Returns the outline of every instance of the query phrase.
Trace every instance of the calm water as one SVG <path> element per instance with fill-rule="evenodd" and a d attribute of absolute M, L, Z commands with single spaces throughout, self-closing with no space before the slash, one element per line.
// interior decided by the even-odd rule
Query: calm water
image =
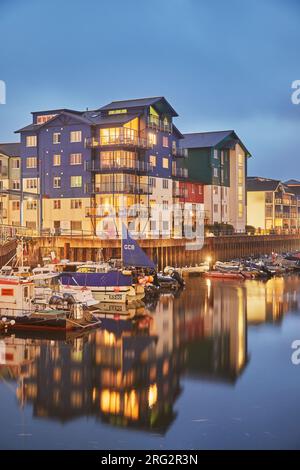
<path fill-rule="evenodd" d="M 209 281 L 194 278 L 189 280 L 187 289 L 177 298 L 170 295 L 161 296 L 157 304 L 148 305 L 145 312 L 148 316 L 124 322 L 121 316 L 103 319 L 103 328 L 86 336 L 56 339 L 10 337 L 0 338 L 0 448 L 15 449 L 185 449 L 260 448 L 300 448 L 300 367 L 291 363 L 291 343 L 300 337 L 300 279 L 297 275 L 284 278 L 276 278 L 267 282 L 249 281 L 244 283 Z"/>

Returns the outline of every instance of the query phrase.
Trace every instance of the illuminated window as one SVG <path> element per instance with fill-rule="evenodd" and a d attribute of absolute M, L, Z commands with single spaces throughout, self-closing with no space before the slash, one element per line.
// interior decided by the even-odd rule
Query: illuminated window
<path fill-rule="evenodd" d="M 36 147 L 37 145 L 37 136 L 26 136 L 26 147 Z"/>
<path fill-rule="evenodd" d="M 109 390 L 103 390 L 101 393 L 100 405 L 101 409 L 104 413 L 111 413 L 116 414 L 120 412 L 120 394 L 114 391 L 110 392 Z"/>
<path fill-rule="evenodd" d="M 74 154 L 70 154 L 70 165 L 78 165 L 82 164 L 82 154 L 80 153 L 72 153 Z"/>
<path fill-rule="evenodd" d="M 54 177 L 53 180 L 53 188 L 57 188 L 55 189 L 61 188 L 61 178 L 59 177 Z"/>
<path fill-rule="evenodd" d="M 157 135 L 154 133 L 149 133 L 148 136 L 148 138 L 150 145 L 156 145 L 157 143 Z"/>
<path fill-rule="evenodd" d="M 18 190 L 19 188 L 20 190 L 20 181 L 18 180 L 13 180 L 12 183 L 12 189 Z"/>
<path fill-rule="evenodd" d="M 82 176 L 71 176 L 71 184 L 70 182 L 71 188 L 78 188 L 82 187 Z"/>
<path fill-rule="evenodd" d="M 27 210 L 36 210 L 37 208 L 37 201 L 35 200 L 33 201 L 27 201 Z"/>
<path fill-rule="evenodd" d="M 71 373 L 71 380 L 72 384 L 77 385 L 79 385 L 81 383 L 81 379 L 82 375 L 80 370 L 72 370 Z"/>
<path fill-rule="evenodd" d="M 157 160 L 155 155 L 150 155 L 149 158 L 149 162 L 152 167 L 155 167 L 156 166 L 156 162 Z"/>
<path fill-rule="evenodd" d="M 125 393 L 124 402 L 124 415 L 129 418 L 137 420 L 139 416 L 138 398 L 136 393 L 133 389 L 130 393 Z"/>
<path fill-rule="evenodd" d="M 26 189 L 37 189 L 37 179 L 27 179 L 26 182 Z"/>
<path fill-rule="evenodd" d="M 169 167 L 169 159 L 167 157 L 163 157 L 163 161 L 162 164 L 163 162 L 163 167 L 164 169 L 168 169 Z"/>
<path fill-rule="evenodd" d="M 238 215 L 239 217 L 243 217 L 244 209 L 244 207 L 243 203 L 239 202 L 238 205 Z"/>
<path fill-rule="evenodd" d="M 155 384 L 151 385 L 150 385 L 148 393 L 148 404 L 150 408 L 154 406 L 157 401 L 157 385 Z"/>
<path fill-rule="evenodd" d="M 112 110 L 108 111 L 108 115 L 122 114 L 126 114 L 127 113 L 127 109 L 119 109 L 115 110 Z"/>
<path fill-rule="evenodd" d="M 82 140 L 82 131 L 71 131 L 70 134 L 70 142 L 72 143 L 81 142 Z"/>
<path fill-rule="evenodd" d="M 12 204 L 12 210 L 19 210 L 20 208 L 20 201 L 13 201 Z"/>
<path fill-rule="evenodd" d="M 54 131 L 52 140 L 53 144 L 60 144 L 61 142 L 61 133 L 55 132 Z"/>
<path fill-rule="evenodd" d="M 59 200 L 53 200 L 53 209 L 61 209 L 61 201 Z"/>
<path fill-rule="evenodd" d="M 168 147 L 169 145 L 168 137 L 164 136 L 163 135 L 162 142 L 163 147 Z"/>
<path fill-rule="evenodd" d="M 61 155 L 59 154 L 54 154 L 53 157 L 53 166 L 60 166 L 61 164 Z"/>
<path fill-rule="evenodd" d="M 56 116 L 56 114 L 50 114 L 48 115 L 43 115 L 37 116 L 37 124 L 43 124 Z"/>
<path fill-rule="evenodd" d="M 71 404 L 74 408 L 78 408 L 82 406 L 82 394 L 79 392 L 72 392 L 71 395 Z"/>
<path fill-rule="evenodd" d="M 55 367 L 53 370 L 53 379 L 55 382 L 59 382 L 61 379 L 61 369 L 59 367 Z"/>
<path fill-rule="evenodd" d="M 37 157 L 27 157 L 26 160 L 26 168 L 36 168 L 37 166 Z"/>

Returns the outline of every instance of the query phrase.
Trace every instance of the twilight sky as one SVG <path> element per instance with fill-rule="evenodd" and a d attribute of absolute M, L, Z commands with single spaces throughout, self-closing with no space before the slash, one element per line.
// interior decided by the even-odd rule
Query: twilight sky
<path fill-rule="evenodd" d="M 19 137 L 12 132 L 29 123 L 31 111 L 64 107 L 78 109 L 97 108 L 113 100 L 164 95 L 180 115 L 175 122 L 182 132 L 234 129 L 254 156 L 249 163 L 249 174 L 283 179 L 300 178 L 298 159 L 300 155 L 300 106 L 291 103 L 291 83 L 300 78 L 300 0 L 154 0 L 53 0 L 46 2 L 38 0 L 0 0 L 0 79 L 7 83 L 7 105 L 0 105 L 0 142 L 15 141 Z"/>

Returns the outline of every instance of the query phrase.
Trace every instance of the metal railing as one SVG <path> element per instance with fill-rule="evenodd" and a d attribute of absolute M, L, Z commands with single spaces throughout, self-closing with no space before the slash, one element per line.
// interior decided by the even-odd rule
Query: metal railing
<path fill-rule="evenodd" d="M 179 158 L 187 158 L 188 156 L 188 149 L 179 147 L 172 147 L 172 155 Z"/>
<path fill-rule="evenodd" d="M 107 172 L 130 172 L 147 173 L 153 171 L 153 167 L 148 163 L 141 161 L 132 161 L 124 159 L 125 160 L 113 161 L 109 161 L 91 162 L 87 165 L 87 169 L 90 171 L 106 173 Z"/>
<path fill-rule="evenodd" d="M 182 168 L 172 169 L 172 175 L 173 177 L 181 179 L 182 178 L 188 178 L 188 169 Z"/>
<path fill-rule="evenodd" d="M 142 184 L 123 182 L 112 182 L 110 183 L 95 183 L 92 187 L 92 192 L 97 194 L 116 193 L 136 194 L 141 195 L 146 194 L 152 194 L 153 189 L 150 185 L 146 184 Z"/>
<path fill-rule="evenodd" d="M 149 139 L 140 137 L 133 135 L 120 134 L 118 136 L 110 138 L 87 138 L 85 141 L 85 146 L 89 148 L 114 147 L 138 148 L 147 149 L 151 149 L 153 146 Z"/>
<path fill-rule="evenodd" d="M 148 116 L 147 121 L 147 127 L 153 129 L 165 132 L 172 133 L 173 128 L 172 123 L 166 122 L 159 119 L 158 117 L 154 116 Z"/>

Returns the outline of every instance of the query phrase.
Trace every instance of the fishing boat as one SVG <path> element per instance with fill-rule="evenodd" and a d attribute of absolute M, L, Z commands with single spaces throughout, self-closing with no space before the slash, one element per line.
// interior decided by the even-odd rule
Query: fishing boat
<path fill-rule="evenodd" d="M 122 258 L 122 268 L 120 269 L 113 267 L 108 263 L 86 263 L 76 267 L 76 272 L 64 270 L 60 275 L 60 280 L 62 285 L 74 288 L 86 287 L 91 290 L 96 300 L 103 302 L 130 303 L 142 300 L 145 294 L 144 284 L 134 281 L 133 274 L 133 269 L 140 267 L 155 270 L 155 265 L 140 247 L 136 241 L 130 237 L 128 230 L 123 223 L 122 232 L 122 242 L 121 246 Z M 65 268 L 68 269 L 68 264 Z"/>
<path fill-rule="evenodd" d="M 75 301 L 70 297 L 57 298 L 56 296 L 52 296 L 46 306 L 35 301 L 34 284 L 32 281 L 15 276 L 0 278 L 0 318 L 3 323 L 11 322 L 9 328 L 13 330 L 18 329 L 23 330 L 27 329 L 36 330 L 82 330 L 94 327 L 100 323 L 82 304 Z"/>

